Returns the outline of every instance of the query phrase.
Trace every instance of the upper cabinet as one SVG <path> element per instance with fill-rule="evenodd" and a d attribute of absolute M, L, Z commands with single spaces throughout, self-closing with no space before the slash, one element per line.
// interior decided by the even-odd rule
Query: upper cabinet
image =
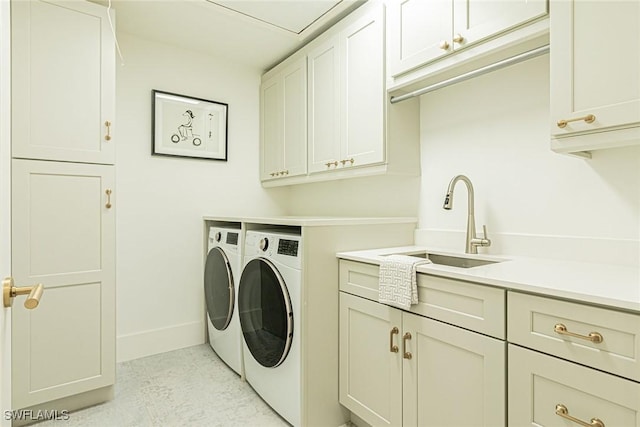
<path fill-rule="evenodd" d="M 640 0 L 608 2 L 559 0 L 551 2 L 550 28 L 551 32 L 550 74 L 552 150 L 559 152 L 571 153 L 640 143 Z"/>
<path fill-rule="evenodd" d="M 306 77 L 306 57 L 292 58 L 285 63 L 274 73 L 263 81 L 261 87 L 261 179 L 265 180 L 280 177 L 303 175 L 307 173 L 306 156 L 306 101 L 307 82 Z"/>
<path fill-rule="evenodd" d="M 384 16 L 382 6 L 344 28 L 340 33 L 316 47 L 308 53 L 309 73 L 309 172 L 311 173 L 380 163 L 384 162 L 384 118 L 386 94 L 384 84 Z"/>
<path fill-rule="evenodd" d="M 106 8 L 87 2 L 73 2 L 73 8 L 64 2 L 17 1 L 12 3 L 12 153 L 14 158 L 22 158 L 108 164 L 113 164 L 115 159 L 113 132 L 115 116 L 115 50 Z"/>
<path fill-rule="evenodd" d="M 545 34 L 547 29 L 545 25 L 528 28 L 526 25 L 547 15 L 547 0 L 522 0 L 500 1 L 472 0 L 389 0 L 389 17 L 387 25 L 388 43 L 387 63 L 390 88 L 395 88 L 418 79 L 422 79 L 475 57 L 487 56 L 493 51 L 505 48 L 511 48 L 514 44 Z M 462 56 L 452 59 L 452 54 L 474 47 L 489 40 L 493 40 L 483 48 L 468 52 Z M 451 61 L 432 66 L 433 62 L 449 57 Z M 507 33 L 514 33 L 503 39 L 498 39 Z M 546 44 L 546 39 L 537 44 Z M 422 67 L 416 74 L 411 73 Z"/>
<path fill-rule="evenodd" d="M 417 100 L 393 107 L 388 101 L 385 84 L 385 4 L 380 1 L 369 1 L 324 33 L 263 76 L 261 90 L 261 180 L 265 186 L 287 185 L 388 173 L 411 175 L 419 175 L 419 105 Z"/>

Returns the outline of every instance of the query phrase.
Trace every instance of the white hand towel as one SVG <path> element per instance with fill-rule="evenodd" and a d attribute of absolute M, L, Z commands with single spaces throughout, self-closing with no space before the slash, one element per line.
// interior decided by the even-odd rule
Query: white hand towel
<path fill-rule="evenodd" d="M 431 263 L 431 260 L 404 255 L 391 255 L 385 257 L 380 265 L 379 274 L 379 302 L 387 304 L 404 309 L 409 309 L 411 304 L 418 304 L 418 297 L 416 271 L 418 265 Z"/>

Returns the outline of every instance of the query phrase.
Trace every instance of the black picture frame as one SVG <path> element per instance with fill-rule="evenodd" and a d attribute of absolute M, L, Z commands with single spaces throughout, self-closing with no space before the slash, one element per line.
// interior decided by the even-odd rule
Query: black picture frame
<path fill-rule="evenodd" d="M 228 104 L 154 89 L 152 93 L 152 155 L 184 157 L 212 160 L 227 161 L 228 157 Z"/>

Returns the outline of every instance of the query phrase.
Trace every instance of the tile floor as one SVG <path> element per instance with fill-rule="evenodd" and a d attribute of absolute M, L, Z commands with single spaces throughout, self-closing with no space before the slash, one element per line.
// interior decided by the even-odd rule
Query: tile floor
<path fill-rule="evenodd" d="M 273 427 L 290 425 L 280 417 L 255 393 L 253 389 L 219 359 L 208 344 L 196 346 L 118 364 L 114 399 L 109 402 L 71 413 L 69 420 L 54 420 L 37 423 L 35 427 L 108 427 L 112 426 L 125 427 L 146 427 L 201 426 L 214 427 L 240 426 Z"/>

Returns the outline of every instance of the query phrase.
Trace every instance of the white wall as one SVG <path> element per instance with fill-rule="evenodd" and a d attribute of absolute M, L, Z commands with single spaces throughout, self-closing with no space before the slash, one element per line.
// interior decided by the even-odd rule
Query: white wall
<path fill-rule="evenodd" d="M 117 313 L 118 357 L 120 361 L 204 342 L 204 304 L 202 295 L 203 215 L 230 216 L 275 215 L 285 213 L 288 189 L 263 190 L 258 177 L 259 98 L 260 70 L 234 65 L 224 60 L 143 40 L 121 32 L 118 36 L 125 63 L 117 67 L 117 116 L 114 122 L 115 142 L 117 146 L 117 182 L 115 203 L 117 207 Z M 229 103 L 228 162 L 155 156 L 151 155 L 151 89 L 155 89 Z"/>
<path fill-rule="evenodd" d="M 533 60 L 422 96 L 421 103 L 421 154 L 422 178 L 420 194 L 419 232 L 415 235 L 417 242 L 458 250 L 464 250 L 467 202 L 464 184 L 458 183 L 453 211 L 445 211 L 442 206 L 448 183 L 456 174 L 465 174 L 472 180 L 475 190 L 476 224 L 479 231 L 485 223 L 494 244 L 483 252 L 635 264 L 639 263 L 640 211 L 640 147 L 595 151 L 591 161 L 552 153 L 549 147 L 549 88 L 548 55 Z"/>
<path fill-rule="evenodd" d="M 393 216 L 418 217 L 418 197 L 420 182 L 420 177 L 393 176 L 375 176 L 293 186 L 290 191 L 289 206 L 290 215 L 372 217 Z"/>

